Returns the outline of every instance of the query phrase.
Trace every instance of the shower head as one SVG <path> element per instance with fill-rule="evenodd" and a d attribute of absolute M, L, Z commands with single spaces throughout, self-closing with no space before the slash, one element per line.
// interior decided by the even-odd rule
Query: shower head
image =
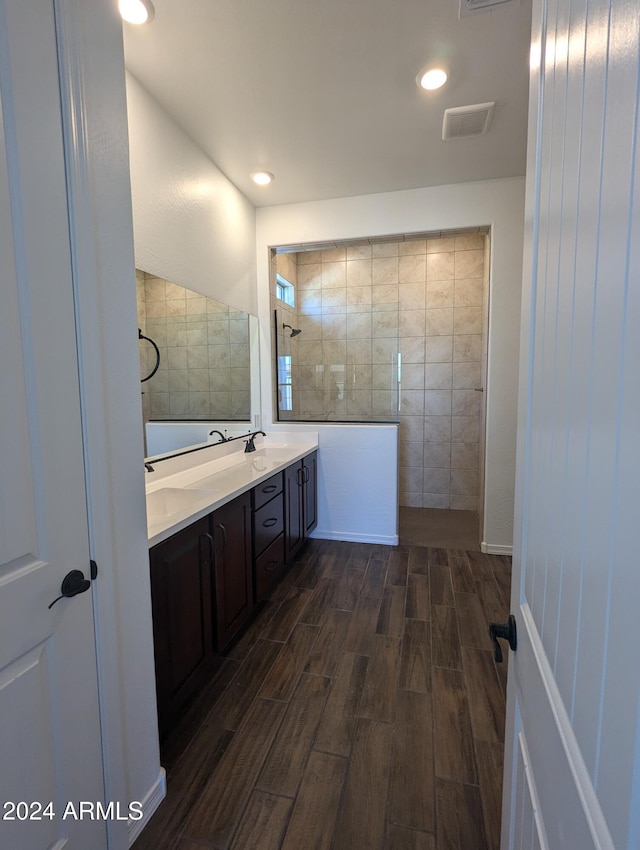
<path fill-rule="evenodd" d="M 291 326 L 291 325 L 284 323 L 283 324 L 283 329 L 288 327 L 291 331 L 290 336 L 292 338 L 300 334 L 303 331 L 300 329 L 296 329 Z"/>

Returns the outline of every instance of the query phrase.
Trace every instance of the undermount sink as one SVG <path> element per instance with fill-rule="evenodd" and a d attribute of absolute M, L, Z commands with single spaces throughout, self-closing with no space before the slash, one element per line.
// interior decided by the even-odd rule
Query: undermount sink
<path fill-rule="evenodd" d="M 258 449 L 254 452 L 245 454 L 245 458 L 249 460 L 263 458 L 268 460 L 281 461 L 288 460 L 291 456 L 291 449 L 284 447 L 270 447 Z"/>
<path fill-rule="evenodd" d="M 199 503 L 205 504 L 216 491 L 211 489 L 201 488 L 197 489 L 177 488 L 162 488 L 146 495 L 148 515 L 167 517 L 185 510 L 197 507 Z"/>

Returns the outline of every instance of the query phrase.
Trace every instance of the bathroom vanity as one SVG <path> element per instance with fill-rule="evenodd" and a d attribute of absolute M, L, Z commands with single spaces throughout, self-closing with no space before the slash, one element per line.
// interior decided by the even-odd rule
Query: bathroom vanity
<path fill-rule="evenodd" d="M 317 440 L 291 444 L 271 444 L 268 439 L 256 445 L 256 452 L 244 453 L 243 441 L 192 453 L 200 456 L 190 460 L 188 456 L 154 464 L 147 483 L 147 504 L 158 714 L 161 737 L 168 732 L 186 703 L 198 692 L 219 662 L 220 654 L 228 647 L 275 584 L 280 580 L 317 523 Z"/>

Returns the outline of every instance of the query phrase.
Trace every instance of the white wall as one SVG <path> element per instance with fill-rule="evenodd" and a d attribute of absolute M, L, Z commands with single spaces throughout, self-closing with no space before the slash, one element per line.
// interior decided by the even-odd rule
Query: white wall
<path fill-rule="evenodd" d="M 255 222 L 254 207 L 134 78 L 127 73 L 127 93 L 135 254 L 136 267 L 255 315 L 256 310 L 255 259 Z"/>
<path fill-rule="evenodd" d="M 487 427 L 484 525 L 482 532 L 483 547 L 488 551 L 512 551 L 513 521 L 520 301 L 522 269 L 524 178 L 517 178 L 404 191 L 258 209 L 256 234 L 258 301 L 262 346 L 261 360 L 263 427 L 268 431 L 274 421 L 271 387 L 271 374 L 269 284 L 269 246 L 282 245 L 490 225 L 492 230 L 491 284 L 489 313 L 490 331 L 487 393 Z M 368 463 L 363 463 L 364 470 L 377 462 L 376 452 L 372 449 Z M 322 441 L 323 423 L 314 423 Z"/>

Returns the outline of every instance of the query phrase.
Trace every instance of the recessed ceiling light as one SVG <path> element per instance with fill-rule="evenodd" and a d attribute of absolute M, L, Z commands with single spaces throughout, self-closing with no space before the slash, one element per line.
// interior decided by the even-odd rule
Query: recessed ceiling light
<path fill-rule="evenodd" d="M 119 0 L 118 6 L 122 19 L 129 23 L 139 25 L 149 22 L 154 18 L 155 10 L 151 0 Z"/>
<path fill-rule="evenodd" d="M 253 181 L 258 185 L 264 186 L 270 184 L 273 180 L 275 176 L 271 173 L 266 171 L 257 171 L 250 174 Z"/>
<path fill-rule="evenodd" d="M 443 86 L 447 80 L 447 74 L 443 69 L 435 68 L 423 73 L 418 74 L 418 83 L 423 89 L 430 90 L 434 90 Z"/>

